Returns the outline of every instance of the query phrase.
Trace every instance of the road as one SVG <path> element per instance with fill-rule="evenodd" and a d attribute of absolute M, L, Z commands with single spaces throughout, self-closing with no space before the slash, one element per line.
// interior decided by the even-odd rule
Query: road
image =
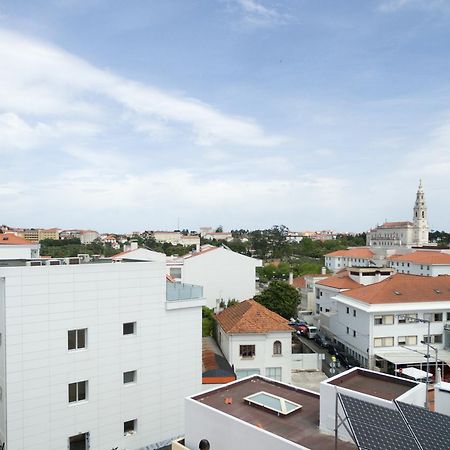
<path fill-rule="evenodd" d="M 343 372 L 346 370 L 344 367 L 336 367 L 334 373 L 331 372 L 330 364 L 332 361 L 332 357 L 327 351 L 327 350 L 317 345 L 315 341 L 302 336 L 295 335 L 304 345 L 310 349 L 315 353 L 321 353 L 325 354 L 325 358 L 322 362 L 322 371 L 329 377 L 330 377 Z"/>

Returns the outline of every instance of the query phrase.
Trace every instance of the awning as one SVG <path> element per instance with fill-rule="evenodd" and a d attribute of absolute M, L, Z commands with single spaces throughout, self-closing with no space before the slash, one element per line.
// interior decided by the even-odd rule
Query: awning
<path fill-rule="evenodd" d="M 405 368 L 401 368 L 396 370 L 397 374 L 405 375 L 415 380 L 426 379 L 427 377 L 427 372 L 416 368 L 414 367 L 407 367 Z M 433 377 L 433 374 L 429 373 L 428 372 L 428 377 L 431 378 Z"/>
<path fill-rule="evenodd" d="M 427 360 L 426 356 L 427 350 L 427 346 L 419 347 L 413 350 L 409 348 L 403 347 L 391 350 L 376 351 L 375 357 L 381 358 L 390 362 L 395 365 L 418 364 L 426 364 Z M 438 349 L 438 355 L 437 355 L 439 363 L 443 361 L 447 363 L 450 362 L 450 351 L 443 349 Z M 434 350 L 430 348 L 430 359 L 429 357 L 430 364 L 434 364 L 436 361 L 436 354 Z"/>

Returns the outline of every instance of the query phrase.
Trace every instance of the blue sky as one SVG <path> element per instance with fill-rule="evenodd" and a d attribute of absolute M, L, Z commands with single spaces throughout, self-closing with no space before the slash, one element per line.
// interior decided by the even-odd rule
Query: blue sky
<path fill-rule="evenodd" d="M 432 229 L 449 229 L 450 159 L 450 2 L 441 0 L 127 0 L 0 0 L 0 186 L 1 222 L 14 226 L 95 228 L 101 231 L 124 231 L 154 229 L 195 228 L 205 225 L 255 229 L 283 223 L 293 230 L 330 229 L 341 231 L 363 231 L 384 220 L 410 220 L 419 178 L 423 180 Z"/>

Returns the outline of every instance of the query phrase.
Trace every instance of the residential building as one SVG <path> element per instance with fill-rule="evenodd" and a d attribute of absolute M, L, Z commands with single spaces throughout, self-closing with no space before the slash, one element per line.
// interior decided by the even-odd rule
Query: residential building
<path fill-rule="evenodd" d="M 375 253 L 373 250 L 367 247 L 353 247 L 343 250 L 339 250 L 331 252 L 325 255 L 325 267 L 331 271 L 336 272 L 348 267 L 365 267 L 378 266 Z"/>
<path fill-rule="evenodd" d="M 225 246 L 218 247 L 210 245 L 204 245 L 198 251 L 194 251 L 182 257 L 171 257 L 167 259 L 167 271 L 171 276 L 180 281 L 203 286 L 208 308 L 217 308 L 222 301 L 226 303 L 230 300 L 242 301 L 253 297 L 256 293 L 256 267 L 262 267 L 262 261 L 235 252 Z"/>
<path fill-rule="evenodd" d="M 165 242 L 169 243 L 173 245 L 179 245 L 196 247 L 196 248 L 200 246 L 200 237 L 193 235 L 185 235 L 178 231 L 153 231 L 152 235 L 157 242 Z"/>
<path fill-rule="evenodd" d="M 288 324 L 287 320 L 253 300 L 248 300 L 228 307 L 216 315 L 217 325 L 217 341 L 225 357 L 234 370 L 238 379 L 254 374 L 260 374 L 270 378 L 289 383 L 291 382 L 292 357 L 292 329 Z"/>
<path fill-rule="evenodd" d="M 422 369 L 426 366 L 427 342 L 435 346 L 438 352 L 439 364 L 443 361 L 450 361 L 450 353 L 447 349 L 450 343 L 446 338 L 447 330 L 447 323 L 450 319 L 450 275 L 430 277 L 402 274 L 396 274 L 380 282 L 339 292 L 333 298 L 336 308 L 329 318 L 328 329 L 345 350 L 360 361 L 365 367 L 372 368 L 377 367 L 386 372 L 393 373 L 401 367 L 412 366 Z M 444 377 L 450 374 L 444 363 Z M 432 357 L 432 367 L 436 366 L 436 358 Z M 430 333 L 428 337 L 428 324 Z"/>
<path fill-rule="evenodd" d="M 393 429 L 386 417 L 395 416 L 395 425 L 406 429 L 405 434 L 414 444 L 419 433 L 415 427 L 404 424 L 401 413 L 396 408 L 404 405 L 414 410 L 415 414 L 425 414 L 422 407 L 425 394 L 425 384 L 361 369 L 352 369 L 322 382 L 318 393 L 256 375 L 186 398 L 186 433 L 184 439 L 173 443 L 172 450 L 198 449 L 200 440 L 207 439 L 212 449 L 231 450 L 353 450 L 357 448 L 394 448 L 392 444 L 395 440 L 383 427 Z M 428 437 L 435 440 L 440 433 L 437 425 L 442 422 L 441 415 L 430 412 Z M 352 401 L 358 405 L 355 413 L 360 413 L 359 422 L 349 427 L 348 423 L 354 419 Z M 445 435 L 443 448 L 448 448 L 449 438 Z M 342 406 L 344 401 L 351 403 L 345 410 Z M 419 449 L 411 444 L 410 449 Z"/>
<path fill-rule="evenodd" d="M 81 244 L 90 244 L 100 237 L 100 235 L 97 231 L 93 230 L 81 230 L 79 236 Z"/>
<path fill-rule="evenodd" d="M 17 236 L 12 233 L 4 233 L 0 235 L 0 260 L 27 260 L 39 258 L 40 246 L 37 242 L 32 242 L 22 237 Z"/>
<path fill-rule="evenodd" d="M 165 261 L 128 262 L 124 258 L 122 262 L 110 263 L 69 264 L 33 266 L 12 265 L 0 268 L 0 388 L 0 438 L 8 450 L 59 450 L 152 449 L 159 448 L 184 432 L 184 397 L 201 389 L 201 309 L 204 302 L 200 288 L 166 281 Z"/>
<path fill-rule="evenodd" d="M 431 276 L 450 275 L 450 254 L 448 250 L 436 251 L 423 251 L 416 251 L 402 255 L 393 255 L 388 257 L 389 265 L 399 273 L 405 273 L 415 275 Z"/>
<path fill-rule="evenodd" d="M 300 310 L 305 311 L 316 311 L 316 301 L 315 284 L 331 276 L 330 274 L 322 273 L 320 274 L 307 274 L 300 277 L 294 278 L 290 284 L 294 287 L 299 291 L 300 299 Z"/>
<path fill-rule="evenodd" d="M 38 232 L 38 241 L 41 241 L 47 239 L 55 240 L 59 240 L 59 236 L 60 230 L 57 228 L 52 228 L 50 229 L 39 229 Z"/>
<path fill-rule="evenodd" d="M 217 240 L 228 241 L 226 242 L 233 240 L 233 236 L 232 236 L 231 232 L 212 232 L 202 235 L 203 239 L 208 240 Z"/>
<path fill-rule="evenodd" d="M 25 229 L 21 234 L 26 240 L 34 242 L 38 242 L 39 240 L 39 229 L 36 229 L 32 228 L 30 229 Z"/>
<path fill-rule="evenodd" d="M 367 234 L 367 245 L 377 247 L 416 246 L 425 246 L 429 244 L 429 234 L 427 208 L 425 199 L 421 180 L 416 195 L 416 199 L 413 210 L 413 221 L 390 222 L 386 222 L 370 230 Z"/>

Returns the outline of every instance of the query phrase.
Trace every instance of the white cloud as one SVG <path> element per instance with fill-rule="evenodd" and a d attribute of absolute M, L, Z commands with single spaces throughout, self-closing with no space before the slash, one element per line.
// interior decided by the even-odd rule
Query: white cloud
<path fill-rule="evenodd" d="M 130 80 L 94 66 L 54 46 L 14 33 L 0 29 L 0 59 L 2 63 L 2 71 L 0 79 L 0 111 L 18 114 L 34 115 L 43 121 L 43 117 L 61 117 L 72 120 L 90 119 L 104 123 L 112 120 L 115 111 L 119 117 L 125 111 L 131 112 L 130 120 L 136 120 L 134 128 L 141 132 L 146 131 L 155 132 L 155 124 L 161 124 L 179 129 L 184 125 L 191 139 L 200 145 L 207 146 L 219 143 L 248 146 L 270 147 L 278 145 L 283 141 L 282 137 L 267 135 L 254 120 L 225 114 L 210 105 L 188 97 L 167 92 L 152 86 Z"/>
<path fill-rule="evenodd" d="M 254 25 L 270 25 L 283 24 L 288 22 L 291 18 L 288 14 L 284 14 L 279 12 L 274 8 L 272 8 L 265 6 L 260 2 L 255 0 L 235 0 L 238 5 L 240 6 L 244 13 L 246 22 L 250 23 Z"/>

